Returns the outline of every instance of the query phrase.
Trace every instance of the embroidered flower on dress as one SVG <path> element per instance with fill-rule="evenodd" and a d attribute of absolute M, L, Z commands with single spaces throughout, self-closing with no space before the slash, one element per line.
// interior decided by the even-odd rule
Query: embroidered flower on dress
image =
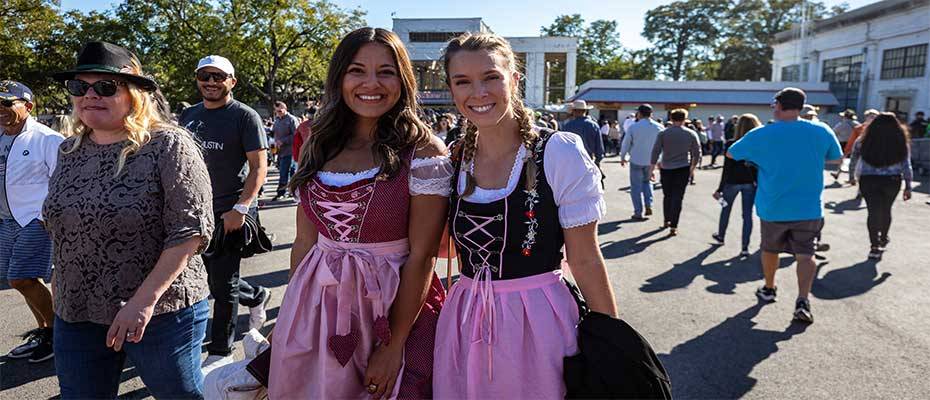
<path fill-rule="evenodd" d="M 531 161 L 537 163 L 536 174 L 536 178 L 532 187 L 528 190 L 524 190 L 527 196 L 525 202 L 525 206 L 527 210 L 524 215 L 528 218 L 525 222 L 528 226 L 527 234 L 525 239 L 522 244 L 521 254 L 526 257 L 532 256 L 532 247 L 535 243 L 536 231 L 538 227 L 538 223 L 534 209 L 539 200 L 539 195 L 537 188 L 539 178 L 539 174 L 542 169 L 541 162 L 542 159 L 537 155 L 542 151 L 544 141 L 540 139 L 536 142 Z"/>

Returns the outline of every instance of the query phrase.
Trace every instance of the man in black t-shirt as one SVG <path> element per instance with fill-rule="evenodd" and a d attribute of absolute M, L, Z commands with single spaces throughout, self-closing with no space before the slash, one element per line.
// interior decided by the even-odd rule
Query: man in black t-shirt
<path fill-rule="evenodd" d="M 266 151 L 267 141 L 261 118 L 256 111 L 232 98 L 231 90 L 237 83 L 232 65 L 225 57 L 209 56 L 200 60 L 196 72 L 197 85 L 204 101 L 184 110 L 178 121 L 201 141 L 213 191 L 213 205 L 217 226 L 213 236 L 215 241 L 220 228 L 228 236 L 241 231 L 247 214 L 258 220 L 257 201 L 259 191 L 265 180 L 267 169 Z M 260 328 L 266 320 L 265 308 L 271 294 L 267 288 L 250 285 L 239 276 L 241 254 L 225 249 L 217 249 L 212 254 L 204 256 L 211 293 L 215 300 L 210 344 L 206 345 L 209 354 L 203 365 L 205 374 L 214 368 L 233 362 L 232 351 L 236 330 L 238 308 L 240 304 L 250 308 L 250 328 Z"/>

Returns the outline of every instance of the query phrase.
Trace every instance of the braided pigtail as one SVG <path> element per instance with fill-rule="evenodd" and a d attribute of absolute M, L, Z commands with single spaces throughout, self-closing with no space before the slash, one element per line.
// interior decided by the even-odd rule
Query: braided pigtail
<path fill-rule="evenodd" d="M 476 153 L 478 132 L 477 126 L 470 121 L 466 120 L 466 129 L 463 141 L 463 150 L 462 165 L 466 166 L 465 174 L 466 182 L 466 186 L 464 191 L 461 195 L 464 197 L 473 193 L 477 184 L 473 173 L 473 169 L 467 164 L 473 161 Z"/>
<path fill-rule="evenodd" d="M 526 155 L 524 172 L 525 174 L 525 184 L 526 190 L 531 190 L 536 184 L 537 166 L 533 159 L 534 150 L 534 146 L 539 136 L 538 132 L 534 130 L 531 117 L 531 111 L 526 109 L 521 100 L 521 96 L 513 96 L 512 106 L 514 115 L 518 123 L 520 136 L 522 145 L 526 148 Z"/>

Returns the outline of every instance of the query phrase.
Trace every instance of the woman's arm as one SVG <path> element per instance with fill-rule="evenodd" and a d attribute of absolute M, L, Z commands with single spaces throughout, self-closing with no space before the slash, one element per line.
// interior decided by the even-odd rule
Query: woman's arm
<path fill-rule="evenodd" d="M 410 212 L 408 218 L 408 239 L 410 250 L 407 260 L 400 271 L 400 283 L 389 313 L 389 322 L 391 334 L 389 341 L 378 346 L 370 357 L 364 384 L 374 383 L 379 386 L 372 398 L 390 397 L 393 392 L 397 376 L 402 364 L 404 347 L 411 329 L 426 298 L 433 275 L 433 263 L 446 222 L 448 203 L 447 192 L 441 195 L 436 192 L 420 192 L 414 183 L 423 179 L 440 179 L 448 187 L 451 171 L 449 163 L 422 169 L 412 167 L 411 180 Z M 445 146 L 437 137 L 431 136 L 431 143 L 416 152 L 416 158 L 424 159 L 447 154 Z"/>
<path fill-rule="evenodd" d="M 614 317 L 618 315 L 614 293 L 608 279 L 604 260 L 597 242 L 597 223 L 593 222 L 585 225 L 567 229 L 563 229 L 568 263 L 572 274 L 577 282 L 587 304 L 592 311 L 599 312 Z"/>
<path fill-rule="evenodd" d="M 316 227 L 309 219 L 301 206 L 296 207 L 296 236 L 291 249 L 290 256 L 290 267 L 288 275 L 289 280 L 296 271 L 298 265 L 317 242 L 318 238 L 318 232 Z"/>
<path fill-rule="evenodd" d="M 194 236 L 176 246 L 163 250 L 154 268 L 145 279 L 135 293 L 117 314 L 107 334 L 106 345 L 120 352 L 124 340 L 138 344 L 142 339 L 147 325 L 151 319 L 156 303 L 172 283 L 188 265 L 190 258 L 197 250 L 203 241 L 203 236 Z M 127 332 L 135 332 L 131 338 L 127 338 Z"/>

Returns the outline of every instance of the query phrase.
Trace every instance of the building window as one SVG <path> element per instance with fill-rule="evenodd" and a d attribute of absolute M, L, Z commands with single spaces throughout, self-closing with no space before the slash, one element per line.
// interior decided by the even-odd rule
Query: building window
<path fill-rule="evenodd" d="M 883 57 L 881 79 L 893 79 L 923 77 L 926 68 L 928 44 L 924 44 L 913 46 L 884 50 Z"/>
<path fill-rule="evenodd" d="M 800 74 L 800 65 L 794 64 L 782 68 L 781 73 L 781 81 L 788 82 L 799 82 L 801 77 Z"/>
<path fill-rule="evenodd" d="M 446 42 L 457 36 L 461 35 L 464 32 L 409 32 L 409 36 L 410 42 Z"/>
<path fill-rule="evenodd" d="M 448 90 L 445 80 L 445 76 L 441 65 L 438 61 L 432 60 L 430 61 L 412 61 L 419 91 L 443 91 Z"/>
<path fill-rule="evenodd" d="M 858 109 L 858 101 L 862 67 L 863 54 L 851 56 L 841 57 L 823 61 L 822 81 L 829 82 L 829 86 L 831 91 L 837 99 L 839 103 L 836 107 L 840 109 Z"/>

